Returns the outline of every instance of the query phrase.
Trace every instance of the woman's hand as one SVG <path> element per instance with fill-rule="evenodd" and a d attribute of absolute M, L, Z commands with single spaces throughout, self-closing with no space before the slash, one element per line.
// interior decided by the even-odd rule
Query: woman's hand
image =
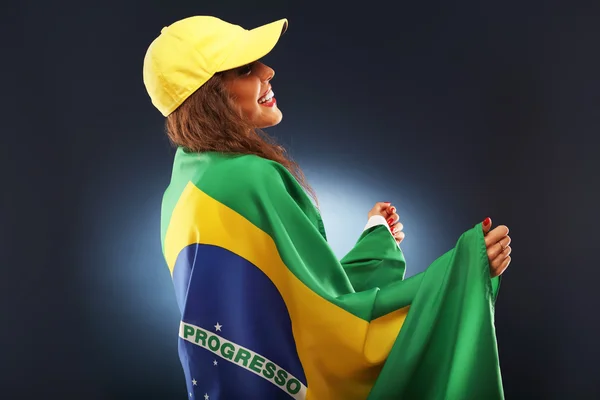
<path fill-rule="evenodd" d="M 368 218 L 369 218 L 375 215 L 380 215 L 385 218 L 394 238 L 399 245 L 402 242 L 405 236 L 404 232 L 402 232 L 403 224 L 399 221 L 399 217 L 396 212 L 396 208 L 388 202 L 378 202 L 368 214 Z"/>
<path fill-rule="evenodd" d="M 501 275 L 507 268 L 511 261 L 510 253 L 511 253 L 509 230 L 505 225 L 498 226 L 490 231 L 492 224 L 491 220 L 489 217 L 484 220 L 482 225 L 490 268 L 491 277 L 495 277 Z"/>

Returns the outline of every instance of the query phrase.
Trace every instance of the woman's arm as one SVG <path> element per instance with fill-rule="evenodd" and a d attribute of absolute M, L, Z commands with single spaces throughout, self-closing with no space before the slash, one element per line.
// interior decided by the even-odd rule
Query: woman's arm
<path fill-rule="evenodd" d="M 367 225 L 367 229 L 362 233 L 355 245 L 340 261 L 355 291 L 362 291 L 378 287 L 383 288 L 390 284 L 404 279 L 406 268 L 406 263 L 404 255 L 391 234 L 389 228 L 385 225 L 385 220 L 382 216 L 383 224 Z"/>

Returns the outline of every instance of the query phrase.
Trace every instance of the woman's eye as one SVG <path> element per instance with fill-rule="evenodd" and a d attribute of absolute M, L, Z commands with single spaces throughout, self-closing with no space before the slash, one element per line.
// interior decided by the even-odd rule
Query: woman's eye
<path fill-rule="evenodd" d="M 238 69 L 238 74 L 241 75 L 249 75 L 252 71 L 252 64 L 248 64 L 248 65 L 243 66 Z"/>

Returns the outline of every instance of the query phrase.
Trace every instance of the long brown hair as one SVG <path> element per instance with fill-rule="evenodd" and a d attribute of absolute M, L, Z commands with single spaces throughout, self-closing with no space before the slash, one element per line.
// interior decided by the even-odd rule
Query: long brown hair
<path fill-rule="evenodd" d="M 192 152 L 214 152 L 240 154 L 253 154 L 280 163 L 291 173 L 314 200 L 318 205 L 318 201 L 314 191 L 308 183 L 298 164 L 288 157 L 285 149 L 276 142 L 274 138 L 249 124 L 234 107 L 233 102 L 225 87 L 221 73 L 217 73 L 190 96 L 172 113 L 166 118 L 166 129 L 170 142 L 175 146 L 180 146 Z"/>

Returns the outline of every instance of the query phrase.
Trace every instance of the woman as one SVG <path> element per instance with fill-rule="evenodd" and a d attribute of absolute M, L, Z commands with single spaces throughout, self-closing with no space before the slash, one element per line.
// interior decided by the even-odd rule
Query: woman
<path fill-rule="evenodd" d="M 166 118 L 167 135 L 177 147 L 172 178 L 163 198 L 161 238 L 164 256 L 173 278 L 177 300 L 182 314 L 179 336 L 179 352 L 186 379 L 189 398 L 220 399 L 312 398 L 317 399 L 503 398 L 493 319 L 493 308 L 501 274 L 510 262 L 510 238 L 504 225 L 491 230 L 490 218 L 464 233 L 453 248 L 430 265 L 427 271 L 404 280 L 405 259 L 398 245 L 404 237 L 396 210 L 390 203 L 378 202 L 368 214 L 367 224 L 355 247 L 341 260 L 337 259 L 328 244 L 322 220 L 312 200 L 317 199 L 298 166 L 287 158 L 285 150 L 260 131 L 283 120 L 270 83 L 275 71 L 258 60 L 271 51 L 288 25 L 283 19 L 249 31 L 213 17 L 195 16 L 167 26 L 151 44 L 144 59 L 144 81 L 152 102 Z"/>

